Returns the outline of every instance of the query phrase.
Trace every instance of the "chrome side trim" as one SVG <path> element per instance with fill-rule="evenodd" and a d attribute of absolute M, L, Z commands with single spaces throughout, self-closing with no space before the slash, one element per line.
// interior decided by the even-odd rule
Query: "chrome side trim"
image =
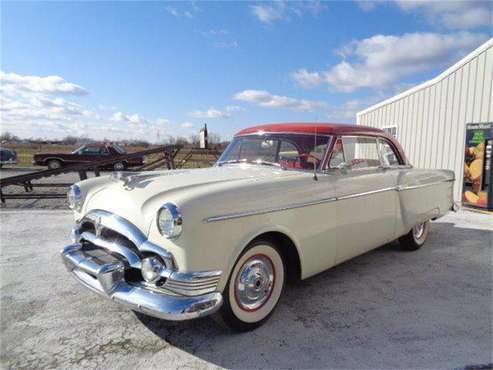
<path fill-rule="evenodd" d="M 206 223 L 221 221 L 239 218 L 265 214 L 310 206 L 342 200 L 350 199 L 389 191 L 402 191 L 431 186 L 454 181 L 456 180 L 454 179 L 445 180 L 431 183 L 409 186 L 398 186 L 379 189 L 365 192 L 349 194 L 330 198 L 324 198 L 308 202 L 291 204 L 283 206 L 234 213 L 209 217 L 204 219 L 203 222 Z"/>
<path fill-rule="evenodd" d="M 342 200 L 355 198 L 384 192 L 397 190 L 396 189 L 396 187 L 387 187 L 389 188 L 384 188 L 370 191 L 359 193 L 350 194 L 341 196 L 336 198 L 336 200 Z"/>
<path fill-rule="evenodd" d="M 210 293 L 215 291 L 218 283 L 222 274 L 222 271 L 210 271 L 186 273 L 175 271 L 168 278 L 163 286 L 163 288 L 175 293 L 187 296 L 195 296 Z"/>
<path fill-rule="evenodd" d="M 432 186 L 442 184 L 442 183 L 453 182 L 456 180 L 454 179 L 447 179 L 449 180 L 438 181 L 430 183 L 415 185 L 410 185 L 406 186 L 400 185 L 396 187 L 396 190 L 400 192 L 401 191 L 416 189 Z"/>
<path fill-rule="evenodd" d="M 273 208 L 268 208 L 257 210 L 248 211 L 231 214 L 208 217 L 202 221 L 207 223 L 226 220 L 257 215 L 265 214 L 293 209 L 298 208 L 332 202 L 338 199 L 334 197 L 329 198 L 325 198 L 309 202 L 299 203 Z"/>

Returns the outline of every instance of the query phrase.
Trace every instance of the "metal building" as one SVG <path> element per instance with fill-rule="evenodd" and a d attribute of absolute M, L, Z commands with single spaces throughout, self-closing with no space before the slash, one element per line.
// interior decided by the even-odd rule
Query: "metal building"
<path fill-rule="evenodd" d="M 436 77 L 402 93 L 357 113 L 357 123 L 383 129 L 397 137 L 404 149 L 411 164 L 419 168 L 440 168 L 453 170 L 456 175 L 454 194 L 456 201 L 462 200 L 466 123 L 484 123 L 493 122 L 493 38 L 492 38 L 454 65 Z"/>

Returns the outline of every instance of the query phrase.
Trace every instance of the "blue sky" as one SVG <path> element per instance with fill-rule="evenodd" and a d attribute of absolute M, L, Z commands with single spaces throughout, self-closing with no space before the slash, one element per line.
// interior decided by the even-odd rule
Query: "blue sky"
<path fill-rule="evenodd" d="M 429 1 L 349 2 L 203 2 L 1 2 L 1 73 L 0 77 L 1 129 L 25 137 L 31 136 L 57 138 L 72 134 L 111 139 L 134 138 L 156 141 L 171 135 L 190 136 L 206 121 L 209 129 L 227 138 L 240 129 L 257 123 L 288 121 L 354 122 L 356 111 L 434 76 L 492 37 L 492 2 L 480 1 L 433 2 Z"/>

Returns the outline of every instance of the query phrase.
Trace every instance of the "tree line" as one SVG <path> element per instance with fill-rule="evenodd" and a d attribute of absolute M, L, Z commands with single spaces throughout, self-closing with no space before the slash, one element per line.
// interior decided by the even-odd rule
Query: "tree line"
<path fill-rule="evenodd" d="M 105 139 L 101 140 L 97 140 L 87 137 L 80 137 L 69 135 L 61 139 L 56 139 L 50 140 L 39 138 L 33 138 L 23 139 L 9 132 L 0 133 L 0 143 L 21 143 L 44 144 L 73 145 L 82 145 L 101 142 L 117 142 L 122 145 L 129 146 L 142 147 L 146 148 L 155 145 L 165 145 L 169 144 L 180 145 L 199 145 L 200 141 L 199 135 L 191 135 L 188 137 L 167 135 L 160 142 L 151 144 L 151 143 L 145 140 L 137 139 L 113 140 Z M 213 146 L 220 145 L 225 145 L 229 142 L 223 140 L 219 134 L 213 133 L 208 133 L 208 143 Z"/>

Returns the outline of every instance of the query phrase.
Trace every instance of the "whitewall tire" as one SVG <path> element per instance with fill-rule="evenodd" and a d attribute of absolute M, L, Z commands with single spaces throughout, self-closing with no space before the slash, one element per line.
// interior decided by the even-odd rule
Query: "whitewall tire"
<path fill-rule="evenodd" d="M 229 326 L 237 330 L 244 331 L 252 330 L 263 324 L 269 317 L 276 307 L 283 290 L 285 282 L 285 268 L 283 258 L 277 247 L 269 241 L 258 240 L 248 246 L 238 259 L 230 275 L 228 283 L 224 291 L 224 304 L 222 308 L 222 317 Z"/>
<path fill-rule="evenodd" d="M 399 241 L 403 249 L 410 251 L 416 250 L 422 247 L 426 241 L 430 228 L 430 220 L 420 224 L 415 225 L 409 232 L 409 233 L 399 238 Z"/>

